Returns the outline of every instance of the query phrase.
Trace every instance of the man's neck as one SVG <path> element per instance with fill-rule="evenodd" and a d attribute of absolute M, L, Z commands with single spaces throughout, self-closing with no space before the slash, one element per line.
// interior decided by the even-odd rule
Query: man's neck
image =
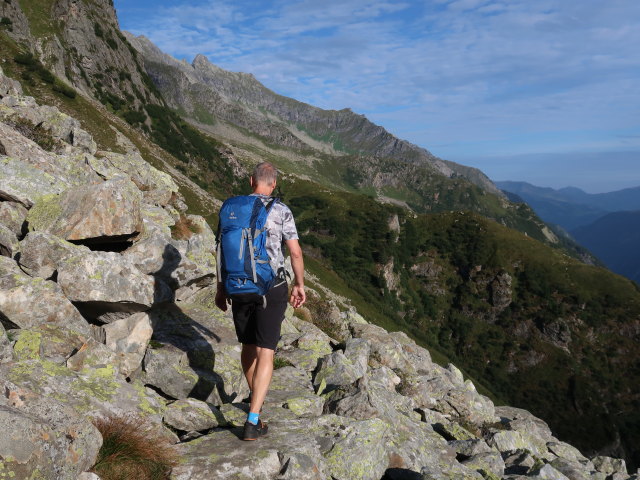
<path fill-rule="evenodd" d="M 263 195 L 270 196 L 273 191 L 273 188 L 269 187 L 259 186 L 257 186 L 253 191 L 254 194 L 258 194 Z"/>

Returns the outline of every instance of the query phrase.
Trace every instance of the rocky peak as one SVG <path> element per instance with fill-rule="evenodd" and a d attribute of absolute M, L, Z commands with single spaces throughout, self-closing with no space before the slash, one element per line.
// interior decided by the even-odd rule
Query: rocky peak
<path fill-rule="evenodd" d="M 137 109 L 148 103 L 161 104 L 162 100 L 148 82 L 137 58 L 137 51 L 132 48 L 120 31 L 113 3 L 107 0 L 84 1 L 78 0 L 46 0 L 36 5 L 32 2 L 4 2 L 0 7 L 16 28 L 7 33 L 25 46 L 53 73 L 87 95 L 94 97 L 116 110 L 123 108 L 126 103 L 128 109 Z"/>

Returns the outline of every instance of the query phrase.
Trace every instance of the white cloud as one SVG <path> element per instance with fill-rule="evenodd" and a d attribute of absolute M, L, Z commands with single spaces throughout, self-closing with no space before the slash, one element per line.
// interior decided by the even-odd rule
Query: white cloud
<path fill-rule="evenodd" d="M 623 141 L 615 131 L 639 126 L 637 111 L 640 104 L 640 57 L 636 53 L 640 40 L 640 3 L 634 0 L 580 1 L 535 0 L 481 0 L 374 2 L 369 0 L 281 1 L 268 2 L 207 0 L 198 2 L 184 1 L 172 8 L 159 8 L 132 26 L 125 23 L 124 27 L 148 36 L 162 49 L 180 58 L 201 53 L 224 68 L 252 73 L 274 91 L 326 108 L 351 108 L 384 125 L 398 135 L 429 149 L 436 144 L 444 146 L 437 153 L 446 156 L 472 150 L 487 154 L 492 149 L 517 152 L 539 151 L 546 141 L 559 147 L 585 139 L 573 132 L 606 132 L 597 141 L 615 149 Z"/>

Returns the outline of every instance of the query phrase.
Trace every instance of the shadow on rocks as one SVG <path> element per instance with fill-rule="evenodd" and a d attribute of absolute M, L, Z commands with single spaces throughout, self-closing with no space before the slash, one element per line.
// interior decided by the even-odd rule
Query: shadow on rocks
<path fill-rule="evenodd" d="M 220 336 L 185 313 L 175 302 L 175 292 L 179 285 L 178 276 L 182 274 L 179 269 L 182 257 L 179 251 L 172 245 L 166 245 L 163 254 L 163 263 L 160 269 L 152 274 L 155 280 L 155 295 L 153 308 L 148 312 L 153 329 L 152 339 L 143 364 L 145 371 L 145 383 L 160 390 L 169 397 L 180 398 L 190 397 L 218 404 L 227 401 L 222 377 L 214 372 L 215 354 L 212 344 L 221 342 Z"/>

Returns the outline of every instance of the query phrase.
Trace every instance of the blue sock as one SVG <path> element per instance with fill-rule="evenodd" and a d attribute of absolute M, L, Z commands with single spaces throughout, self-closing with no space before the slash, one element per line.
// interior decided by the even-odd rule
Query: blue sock
<path fill-rule="evenodd" d="M 256 413 L 250 412 L 248 416 L 247 421 L 257 426 L 259 418 L 259 413 Z"/>

